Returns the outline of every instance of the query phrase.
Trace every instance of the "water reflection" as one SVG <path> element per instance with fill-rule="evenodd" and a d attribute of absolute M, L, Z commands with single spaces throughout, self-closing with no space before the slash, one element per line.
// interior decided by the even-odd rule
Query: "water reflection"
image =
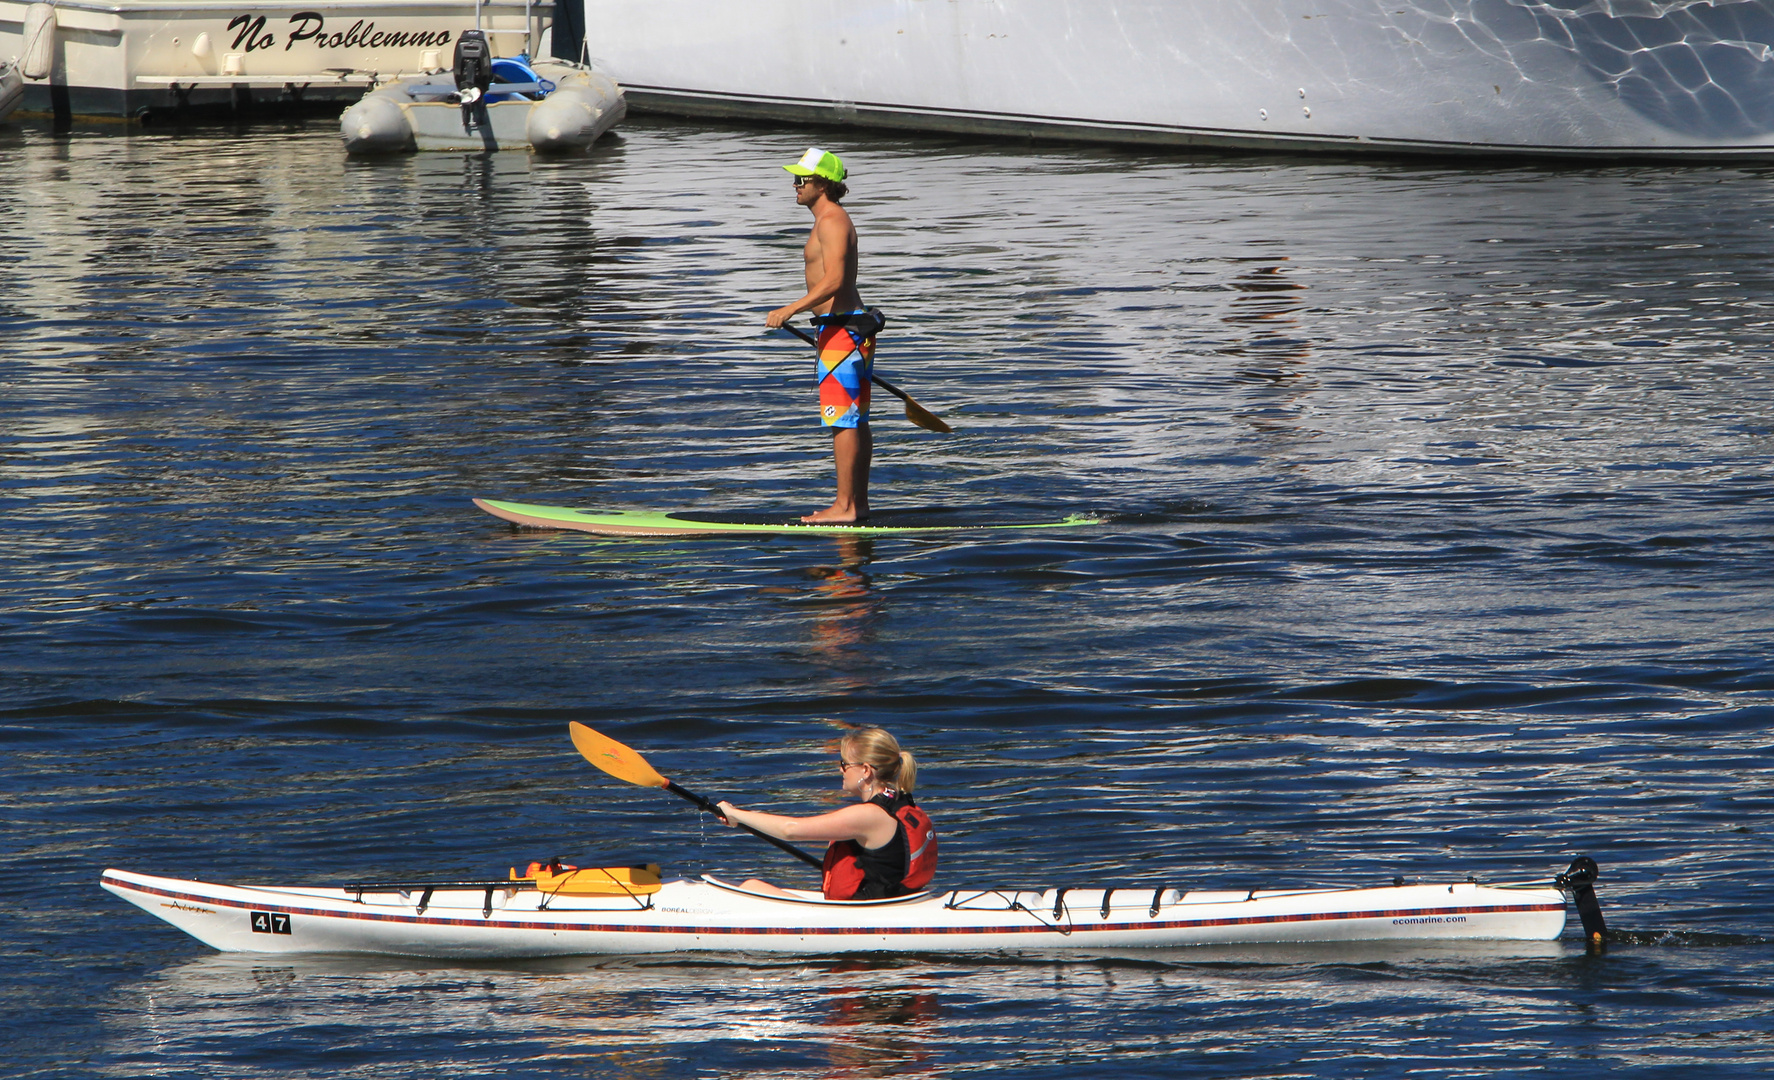
<path fill-rule="evenodd" d="M 336 1076 L 374 1065 L 378 1077 L 434 1076 L 439 1065 L 499 1074 L 519 1063 L 547 1063 L 622 1078 L 679 1075 L 685 1063 L 715 1074 L 842 1078 L 945 1074 L 959 1061 L 1038 1065 L 1056 1055 L 1148 1061 L 1185 1049 L 1211 1050 L 1231 1036 L 1217 1024 L 1198 1027 L 1187 1020 L 1211 1009 L 1236 1018 L 1240 1046 L 1265 1038 L 1285 1041 L 1331 1008 L 1339 1015 L 1390 1016 L 1398 1023 L 1427 1022 L 1455 1003 L 1476 1023 L 1510 1014 L 1524 1030 L 1559 1021 L 1569 1007 L 1566 998 L 1588 963 L 1579 947 L 1548 943 L 1420 943 L 1389 946 L 1211 947 L 1099 959 L 1012 957 L 932 958 L 596 958 L 442 967 L 384 958 L 262 958 L 210 954 L 122 984 L 106 1003 L 101 1075 L 182 1076 L 210 1067 L 256 1076 L 274 1067 L 286 1076 L 330 1068 Z M 1373 1030 L 1357 1023 L 1348 1032 L 1319 1031 L 1315 1046 L 1358 1048 Z M 379 1033 L 398 1029 L 406 1052 L 393 1060 L 382 1054 Z M 1618 1005 L 1593 1020 L 1605 1026 L 1620 1017 Z"/>
<path fill-rule="evenodd" d="M 874 541 L 865 537 L 833 538 L 837 562 L 833 565 L 808 567 L 806 574 L 813 583 L 811 649 L 835 667 L 849 668 L 837 678 L 848 689 L 861 689 L 869 683 L 864 671 L 854 670 L 853 663 L 867 663 L 870 658 L 865 654 L 884 603 L 884 594 L 874 585 L 866 569 L 874 554 Z"/>
<path fill-rule="evenodd" d="M 801 563 L 798 552 L 790 576 L 800 579 L 796 584 L 763 586 L 760 591 L 783 599 L 800 613 L 809 626 L 807 633 L 807 653 L 826 674 L 826 689 L 837 696 L 869 688 L 875 683 L 873 647 L 876 630 L 885 609 L 886 597 L 867 570 L 876 550 L 873 538 L 836 536 L 822 539 L 817 544 L 836 558 L 830 562 Z M 806 549 L 810 555 L 819 548 Z"/>
<path fill-rule="evenodd" d="M 1753 138 L 1774 131 L 1774 14 L 1765 3 L 1724 0 L 1509 0 L 1499 9 L 1493 0 L 1474 4 L 1472 15 L 1509 27 L 1509 8 L 1524 10 L 1532 17 L 1535 34 L 1507 43 L 1526 53 L 1546 49 L 1574 54 L 1595 78 L 1613 87 L 1622 102 L 1640 114 L 1672 130 L 1715 139 Z M 1481 38 L 1475 44 L 1482 47 L 1491 43 Z"/>
<path fill-rule="evenodd" d="M 910 987 L 902 976 L 889 976 L 886 986 L 872 985 L 871 973 L 892 967 L 879 961 L 839 960 L 826 968 L 833 984 L 826 990 L 828 1011 L 824 1025 L 832 1029 L 825 1046 L 833 1067 L 829 1075 L 834 1078 L 873 1077 L 908 1074 L 917 1075 L 933 1071 L 944 1036 L 940 1024 L 940 1000 L 935 990 Z"/>
<path fill-rule="evenodd" d="M 1253 257 L 1236 260 L 1242 264 L 1228 285 L 1235 293 L 1230 310 L 1220 320 L 1243 335 L 1220 349 L 1223 354 L 1249 359 L 1268 366 L 1258 367 L 1254 364 L 1239 368 L 1239 376 L 1277 381 L 1289 380 L 1299 373 L 1288 366 L 1304 360 L 1311 354 L 1311 343 L 1304 335 L 1299 315 L 1305 308 L 1305 284 L 1294 276 L 1286 255 Z"/>

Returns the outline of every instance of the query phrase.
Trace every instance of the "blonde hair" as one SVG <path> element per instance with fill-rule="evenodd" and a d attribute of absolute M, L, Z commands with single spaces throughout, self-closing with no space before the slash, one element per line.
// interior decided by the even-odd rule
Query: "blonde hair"
<path fill-rule="evenodd" d="M 840 739 L 840 752 L 849 760 L 870 765 L 881 784 L 909 794 L 914 790 L 917 767 L 912 753 L 902 750 L 893 735 L 878 727 L 863 727 L 850 732 Z"/>

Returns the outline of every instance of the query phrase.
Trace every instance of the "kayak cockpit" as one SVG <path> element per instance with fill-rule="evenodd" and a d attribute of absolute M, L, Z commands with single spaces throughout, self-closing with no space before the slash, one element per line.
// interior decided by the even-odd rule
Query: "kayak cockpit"
<path fill-rule="evenodd" d="M 933 893 L 927 890 L 896 897 L 864 900 L 846 900 L 828 899 L 818 892 L 807 890 L 786 890 L 782 893 L 769 893 L 749 889 L 709 875 L 700 875 L 701 881 L 720 890 L 754 898 L 785 903 L 840 908 L 871 908 L 909 904 L 925 901 L 932 897 Z"/>

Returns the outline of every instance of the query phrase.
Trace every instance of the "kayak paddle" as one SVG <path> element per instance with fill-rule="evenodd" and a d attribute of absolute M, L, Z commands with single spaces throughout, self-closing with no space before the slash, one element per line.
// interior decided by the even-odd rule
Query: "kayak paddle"
<path fill-rule="evenodd" d="M 939 433 L 953 433 L 952 427 L 923 407 L 907 394 L 893 385 L 871 373 L 871 381 L 902 400 L 905 405 L 907 419 L 918 426 Z M 816 339 L 793 325 L 785 324 L 780 328 L 789 331 L 817 349 L 818 344 Z"/>
<path fill-rule="evenodd" d="M 713 802 L 672 782 L 657 772 L 636 751 L 578 722 L 569 722 L 572 742 L 586 760 L 606 773 L 631 784 L 664 789 L 719 817 L 721 813 Z M 823 867 L 822 860 L 793 845 L 748 826 L 740 825 L 743 829 L 815 867 Z"/>

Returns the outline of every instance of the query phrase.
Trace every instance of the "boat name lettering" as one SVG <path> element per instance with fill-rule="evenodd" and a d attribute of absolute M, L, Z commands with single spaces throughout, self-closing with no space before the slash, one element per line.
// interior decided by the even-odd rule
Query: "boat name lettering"
<path fill-rule="evenodd" d="M 166 908 L 205 914 L 216 914 L 212 909 L 197 906 L 183 903 L 176 901 L 163 903 L 161 906 Z"/>
<path fill-rule="evenodd" d="M 287 935 L 292 934 L 290 914 L 283 912 L 254 911 L 249 912 L 252 932 Z"/>
<path fill-rule="evenodd" d="M 377 31 L 373 20 L 357 19 L 347 30 L 326 32 L 324 15 L 315 11 L 301 11 L 290 16 L 284 51 L 292 50 L 298 43 L 307 42 L 320 49 L 363 48 L 437 47 L 450 44 L 452 36 L 449 30 L 395 31 Z M 276 35 L 266 32 L 266 16 L 247 13 L 237 16 L 227 24 L 227 30 L 238 32 L 229 48 L 235 51 L 250 52 L 270 48 L 276 44 Z"/>
<path fill-rule="evenodd" d="M 1394 925 L 1412 925 L 1442 923 L 1461 923 L 1466 921 L 1466 917 L 1462 915 L 1453 915 L 1449 916 L 1427 916 L 1403 918 L 1396 918 L 1392 920 Z"/>
<path fill-rule="evenodd" d="M 357 48 L 430 47 L 448 44 L 451 39 L 450 31 L 376 32 L 374 22 L 358 19 L 344 32 L 324 33 L 325 19 L 319 12 L 297 12 L 290 17 L 291 29 L 286 47 L 286 52 L 299 42 L 312 40 L 318 48 Z"/>
<path fill-rule="evenodd" d="M 230 21 L 227 26 L 228 31 L 239 27 L 240 31 L 231 44 L 229 49 L 247 52 L 270 47 L 275 44 L 275 36 L 264 32 L 266 20 L 263 15 L 255 17 L 250 14 L 243 14 Z"/>

